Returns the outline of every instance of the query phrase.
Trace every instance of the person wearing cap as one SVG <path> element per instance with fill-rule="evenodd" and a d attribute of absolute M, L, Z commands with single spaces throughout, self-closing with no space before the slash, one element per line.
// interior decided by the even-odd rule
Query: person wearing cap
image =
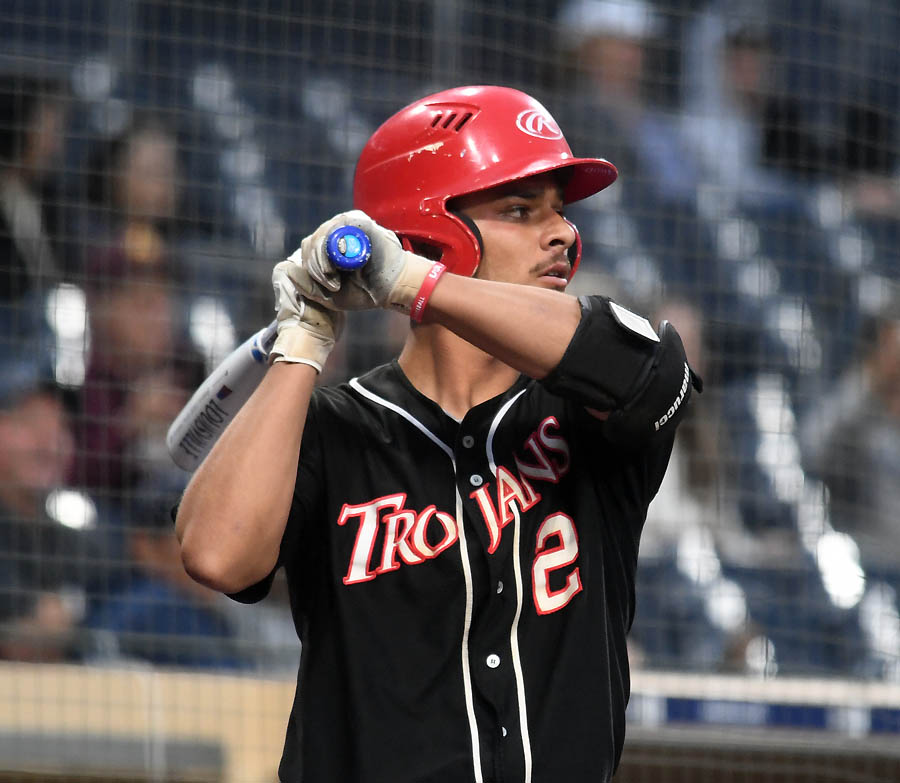
<path fill-rule="evenodd" d="M 168 465 L 168 458 L 161 448 L 166 428 L 190 396 L 190 388 L 202 378 L 202 361 L 186 333 L 187 315 L 182 296 L 176 285 L 178 270 L 164 239 L 148 224 L 132 224 L 119 241 L 94 252 L 86 269 L 88 315 L 92 337 L 85 382 L 77 394 L 75 431 L 78 451 L 72 474 L 77 483 L 119 499 L 160 467 Z"/>
<path fill-rule="evenodd" d="M 676 114 L 667 104 L 673 79 L 652 79 L 653 55 L 663 45 L 666 26 L 658 10 L 646 0 L 569 0 L 561 5 L 557 19 L 557 40 L 568 66 L 558 92 L 565 98 L 566 123 L 572 128 L 572 137 L 582 144 L 599 138 L 620 171 L 629 174 L 622 186 L 631 192 L 638 188 L 641 195 L 632 198 L 642 211 L 648 209 L 648 199 L 692 199 L 696 174 L 693 160 L 684 151 Z"/>
<path fill-rule="evenodd" d="M 58 174 L 63 151 L 68 111 L 65 96 L 64 80 L 53 75 L 14 73 L 0 73 L 0 260 L 0 306 L 18 309 L 27 317 L 27 311 L 69 267 L 69 257 L 62 240 L 64 217 L 60 204 Z"/>
<path fill-rule="evenodd" d="M 389 117 L 366 143 L 356 167 L 353 210 L 325 222 L 272 271 L 278 331 L 266 377 L 193 475 L 179 506 L 176 525 L 186 571 L 202 583 L 250 603 L 267 595 L 277 569 L 284 566 L 301 650 L 296 700 L 291 713 L 279 772 L 282 782 L 609 781 L 622 751 L 629 683 L 626 637 L 634 611 L 634 578 L 641 525 L 667 466 L 676 429 L 698 380 L 689 367 L 677 331 L 666 321 L 657 328 L 600 293 L 578 299 L 565 291 L 582 258 L 581 236 L 565 215 L 566 206 L 612 185 L 617 169 L 605 158 L 576 158 L 549 111 L 531 96 L 507 87 L 474 84 L 426 96 Z M 372 309 L 403 314 L 413 325 L 398 358 L 342 385 L 316 388 L 347 311 Z M 361 229 L 371 243 L 371 258 L 353 273 L 341 273 L 326 254 L 327 237 L 344 225 Z"/>
<path fill-rule="evenodd" d="M 649 3 L 642 0 L 570 0 L 561 6 L 557 21 L 558 33 L 561 45 L 576 61 L 580 75 L 595 85 L 611 102 L 618 101 L 628 105 L 642 102 L 642 92 L 646 85 L 645 62 L 648 44 L 662 33 L 663 26 L 658 14 Z"/>

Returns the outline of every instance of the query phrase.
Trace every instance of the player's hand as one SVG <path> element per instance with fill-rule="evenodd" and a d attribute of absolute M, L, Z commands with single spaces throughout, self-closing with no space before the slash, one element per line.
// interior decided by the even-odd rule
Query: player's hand
<path fill-rule="evenodd" d="M 273 268 L 272 280 L 275 298 L 275 307 L 277 322 L 277 336 L 269 355 L 270 363 L 283 362 L 308 364 L 320 372 L 343 328 L 344 313 L 328 309 L 303 295 L 298 289 L 289 274 L 293 266 L 292 261 L 282 261 Z"/>
<path fill-rule="evenodd" d="M 354 210 L 339 214 L 324 223 L 313 233 L 302 241 L 300 249 L 287 259 L 295 265 L 290 271 L 291 278 L 304 294 L 332 309 L 355 310 L 378 308 L 394 309 L 408 314 L 414 300 L 426 277 L 432 269 L 434 262 L 403 249 L 396 234 L 380 226 L 362 211 Z M 355 226 L 363 230 L 369 238 L 372 246 L 371 258 L 366 265 L 352 272 L 341 271 L 329 260 L 326 249 L 326 239 L 332 231 L 344 225 Z"/>

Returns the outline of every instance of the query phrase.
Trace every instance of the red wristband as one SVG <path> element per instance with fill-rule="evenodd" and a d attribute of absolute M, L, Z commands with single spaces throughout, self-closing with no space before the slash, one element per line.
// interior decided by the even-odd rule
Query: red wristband
<path fill-rule="evenodd" d="M 432 293 L 434 288 L 442 275 L 446 270 L 446 266 L 436 261 L 429 272 L 426 276 L 411 306 L 410 317 L 414 322 L 421 323 L 429 299 Z"/>

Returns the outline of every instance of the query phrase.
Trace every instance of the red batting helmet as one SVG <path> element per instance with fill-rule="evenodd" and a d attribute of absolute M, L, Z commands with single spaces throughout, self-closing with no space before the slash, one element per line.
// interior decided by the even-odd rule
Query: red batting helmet
<path fill-rule="evenodd" d="M 609 186 L 617 177 L 615 166 L 601 158 L 575 158 L 554 119 L 538 101 L 518 90 L 495 86 L 472 86 L 449 89 L 423 98 L 399 111 L 380 126 L 365 145 L 357 164 L 354 182 L 354 207 L 362 210 L 379 223 L 396 232 L 407 248 L 423 243 L 441 250 L 443 263 L 456 274 L 473 275 L 480 263 L 482 248 L 477 230 L 469 220 L 447 208 L 449 200 L 537 174 L 563 169 L 571 172 L 562 192 L 565 204 L 581 200 Z M 576 229 L 572 274 L 580 261 L 581 243 Z"/>

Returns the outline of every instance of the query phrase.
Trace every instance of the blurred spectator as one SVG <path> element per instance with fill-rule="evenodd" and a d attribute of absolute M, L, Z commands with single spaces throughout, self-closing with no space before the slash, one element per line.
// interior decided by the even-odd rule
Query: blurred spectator
<path fill-rule="evenodd" d="M 697 16 L 687 37 L 686 51 L 683 137 L 700 173 L 700 182 L 717 186 L 733 198 L 773 197 L 791 186 L 800 168 L 820 169 L 825 152 L 819 148 L 811 135 L 804 132 L 798 106 L 777 96 L 774 52 L 764 5 L 742 6 L 729 10 L 715 2 L 708 10 Z"/>
<path fill-rule="evenodd" d="M 53 79 L 19 74 L 3 74 L 0 78 L 0 302 L 7 304 L 20 303 L 25 316 L 26 310 L 67 267 L 67 261 L 58 243 L 61 225 L 58 176 L 64 145 L 67 108 L 61 83 Z"/>
<path fill-rule="evenodd" d="M 170 466 L 164 442 L 166 429 L 204 376 L 203 365 L 186 336 L 186 319 L 177 284 L 177 270 L 161 236 L 150 226 L 134 223 L 125 231 L 121 243 L 95 253 L 88 271 L 88 310 L 91 334 L 91 346 L 86 378 L 78 403 L 76 480 L 84 486 L 110 492 L 115 497 L 153 472 L 156 466 Z"/>
<path fill-rule="evenodd" d="M 102 142 L 89 157 L 86 196 L 89 207 L 86 229 L 86 242 L 100 244 L 118 241 L 130 227 L 152 228 L 164 238 L 171 241 L 180 221 L 179 208 L 180 202 L 178 144 L 175 132 L 158 117 L 138 112 L 119 134 Z"/>
<path fill-rule="evenodd" d="M 687 188 L 696 178 L 689 158 L 682 152 L 674 115 L 667 113 L 653 95 L 646 59 L 664 32 L 662 20 L 651 4 L 642 0 L 570 0 L 561 7 L 558 20 L 560 45 L 569 60 L 575 76 L 566 75 L 564 82 L 574 84 L 571 111 L 577 115 L 565 122 L 566 127 L 590 138 L 588 148 L 596 148 L 617 166 L 627 186 L 632 187 L 640 181 L 663 196 L 678 197 L 689 195 Z"/>
<path fill-rule="evenodd" d="M 85 495 L 65 489 L 65 475 L 72 456 L 73 442 L 65 411 L 49 370 L 33 351 L 5 349 L 0 359 L 0 549 L 0 658 L 30 661 L 59 661 L 75 655 L 74 632 L 87 604 L 89 590 L 100 578 L 100 551 L 92 502 Z"/>
<path fill-rule="evenodd" d="M 711 362 L 703 318 L 694 305 L 669 297 L 657 311 L 656 318 L 669 320 L 679 328 L 691 364 L 705 377 L 705 393 L 689 407 L 660 489 L 650 506 L 641 542 L 638 572 L 638 603 L 632 635 L 650 666 L 719 670 L 768 675 L 778 672 L 849 671 L 859 650 L 846 638 L 858 630 L 850 616 L 835 610 L 822 586 L 820 574 L 802 544 L 795 524 L 761 530 L 743 516 L 734 473 L 743 459 L 722 411 L 736 389 L 721 384 L 719 369 Z"/>
<path fill-rule="evenodd" d="M 871 575 L 893 574 L 895 587 L 900 588 L 900 521 L 900 292 L 895 288 L 893 299 L 875 316 L 863 331 L 861 352 L 855 365 L 846 372 L 831 392 L 810 410 L 801 427 L 800 446 L 809 472 L 823 480 L 827 486 L 834 527 L 854 538 L 860 549 L 862 567 Z"/>
<path fill-rule="evenodd" d="M 82 273 L 86 292 L 90 342 L 85 379 L 77 398 L 75 481 L 93 491 L 107 523 L 121 538 L 122 558 L 127 566 L 93 606 L 87 621 L 98 658 L 135 658 L 158 664 L 223 667 L 244 666 L 247 660 L 236 652 L 233 624 L 215 606 L 216 596 L 194 585 L 184 574 L 165 507 L 172 507 L 179 493 L 158 486 L 175 469 L 165 447 L 166 430 L 207 372 L 191 333 L 190 303 L 198 284 L 209 286 L 208 274 L 195 281 L 176 250 L 181 228 L 178 148 L 175 132 L 158 118 L 138 113 L 120 135 L 106 142 L 92 155 L 87 183 L 90 206 L 83 225 L 85 245 Z M 209 329 L 224 329 L 225 316 L 208 315 Z"/>
<path fill-rule="evenodd" d="M 832 337 L 851 321 L 852 284 L 847 273 L 851 265 L 831 252 L 837 243 L 829 243 L 814 220 L 809 175 L 821 172 L 830 154 L 803 123 L 799 106 L 784 96 L 780 64 L 765 3 L 749 5 L 720 0 L 692 19 L 685 47 L 686 72 L 682 133 L 690 157 L 695 161 L 699 178 L 686 184 L 695 191 L 700 227 L 709 233 L 714 272 L 695 275 L 693 282 L 699 287 L 714 279 L 706 308 L 726 325 L 718 334 L 731 359 L 735 377 L 766 368 L 784 376 L 794 391 L 808 381 L 810 376 L 840 363 L 841 344 Z M 789 321 L 803 326 L 784 328 Z"/>
<path fill-rule="evenodd" d="M 581 77 L 598 91 L 597 100 L 607 102 L 617 114 L 640 109 L 646 85 L 644 69 L 647 41 L 661 33 L 661 23 L 652 5 L 642 0 L 570 0 L 561 7 L 559 18 L 560 35 Z"/>
<path fill-rule="evenodd" d="M 98 601 L 86 619 L 85 626 L 94 633 L 96 655 L 106 659 L 136 659 L 159 665 L 222 668 L 241 668 L 249 663 L 238 649 L 233 627 L 225 615 L 217 608 L 222 596 L 198 584 L 188 577 L 183 568 L 170 511 L 179 494 L 172 468 L 138 486 L 124 508 L 125 516 L 121 522 L 125 539 L 125 552 L 131 566 L 125 577 Z"/>
<path fill-rule="evenodd" d="M 261 298 L 248 295 L 247 281 L 256 279 L 247 260 L 252 252 L 242 247 L 224 250 L 209 244 L 201 234 L 210 228 L 186 202 L 182 154 L 178 132 L 164 117 L 143 111 L 135 111 L 121 133 L 102 141 L 89 156 L 84 189 L 88 201 L 82 215 L 81 236 L 83 247 L 82 271 L 88 290 L 105 284 L 98 278 L 116 271 L 103 269 L 111 253 L 121 248 L 144 269 L 154 265 L 146 259 L 165 257 L 168 277 L 182 326 L 190 326 L 191 347 L 201 351 L 211 370 L 236 343 L 236 321 L 245 333 L 260 328 L 261 321 L 256 306 Z"/>
<path fill-rule="evenodd" d="M 898 171 L 900 87 L 895 75 L 900 71 L 900 16 L 895 3 L 871 3 L 861 14 L 859 4 L 851 0 L 792 0 L 789 6 L 782 3 L 769 5 L 782 23 L 772 27 L 779 53 L 784 53 L 779 66 L 785 91 L 794 97 L 793 106 L 774 133 L 786 142 L 779 157 L 792 171 L 802 173 L 811 167 L 800 155 L 790 155 L 790 136 L 800 134 L 818 139 L 810 152 L 819 153 L 826 166 L 817 166 L 829 181 L 836 175 L 843 183 L 851 212 L 870 213 L 900 217 L 900 189 L 897 184 Z M 816 19 L 815 25 L 792 22 Z"/>
<path fill-rule="evenodd" d="M 632 637 L 642 648 L 648 664 L 659 667 L 715 668 L 724 666 L 726 653 L 745 629 L 746 607 L 740 586 L 723 578 L 720 554 L 744 547 L 745 539 L 739 515 L 725 487 L 725 449 L 715 397 L 715 380 L 711 378 L 702 317 L 695 307 L 686 302 L 669 297 L 658 309 L 654 320 L 667 319 L 678 328 L 691 364 L 705 379 L 706 393 L 689 407 L 658 494 L 649 507 L 641 541 L 638 572 L 638 603 Z"/>

